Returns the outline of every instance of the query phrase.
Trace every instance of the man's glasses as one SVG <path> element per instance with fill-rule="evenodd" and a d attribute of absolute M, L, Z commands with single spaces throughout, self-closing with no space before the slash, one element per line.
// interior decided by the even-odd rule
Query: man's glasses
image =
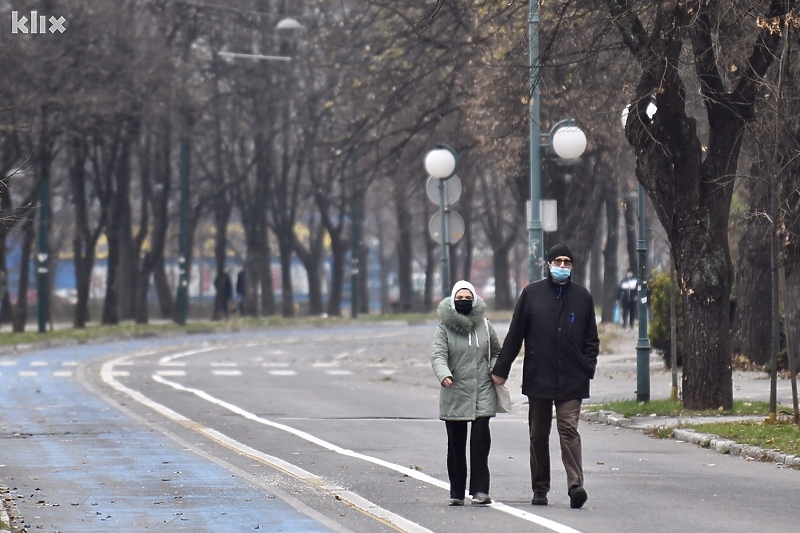
<path fill-rule="evenodd" d="M 573 263 L 571 259 L 565 258 L 557 258 L 553 260 L 552 259 L 551 264 L 555 266 L 567 267 L 571 267 Z"/>

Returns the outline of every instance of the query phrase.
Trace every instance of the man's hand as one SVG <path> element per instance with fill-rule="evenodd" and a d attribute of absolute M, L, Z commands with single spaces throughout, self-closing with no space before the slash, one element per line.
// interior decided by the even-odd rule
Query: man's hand
<path fill-rule="evenodd" d="M 492 374 L 492 379 L 496 385 L 503 385 L 506 383 L 507 379 L 496 375 Z"/>
<path fill-rule="evenodd" d="M 453 381 L 452 377 L 448 376 L 442 380 L 442 386 L 446 388 L 448 388 L 452 385 Z"/>

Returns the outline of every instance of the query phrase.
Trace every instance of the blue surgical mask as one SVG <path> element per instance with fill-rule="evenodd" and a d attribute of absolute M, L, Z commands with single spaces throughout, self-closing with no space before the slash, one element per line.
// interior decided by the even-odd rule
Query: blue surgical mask
<path fill-rule="evenodd" d="M 569 278 L 571 274 L 571 270 L 566 268 L 550 265 L 550 271 L 553 278 L 557 283 L 562 283 L 566 282 Z"/>

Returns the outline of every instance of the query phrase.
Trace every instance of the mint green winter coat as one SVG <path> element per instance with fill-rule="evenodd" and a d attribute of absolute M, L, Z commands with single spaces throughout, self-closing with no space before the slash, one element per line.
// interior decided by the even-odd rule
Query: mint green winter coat
<path fill-rule="evenodd" d="M 439 406 L 441 420 L 458 421 L 470 421 L 480 417 L 492 417 L 496 415 L 496 398 L 495 389 L 491 376 L 491 371 L 502 347 L 492 324 L 488 323 L 489 331 L 488 336 L 484 318 L 486 306 L 483 300 L 477 297 L 470 315 L 461 315 L 452 308 L 450 298 L 446 298 L 439 304 L 437 312 L 440 322 L 434 337 L 431 360 L 433 369 L 440 385 L 440 399 Z M 442 381 L 448 376 L 452 377 L 454 383 L 448 388 L 441 386 Z M 489 345 L 491 345 L 491 360 L 489 360 Z"/>

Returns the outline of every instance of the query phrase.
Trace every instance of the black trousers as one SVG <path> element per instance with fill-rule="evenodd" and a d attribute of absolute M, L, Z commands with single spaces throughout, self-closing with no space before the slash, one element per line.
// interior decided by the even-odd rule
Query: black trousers
<path fill-rule="evenodd" d="M 447 463 L 448 475 L 450 483 L 450 498 L 464 499 L 468 472 L 469 472 L 469 494 L 472 496 L 480 492 L 489 494 L 490 476 L 488 465 L 488 460 L 491 444 L 491 436 L 489 426 L 490 417 L 480 417 L 473 421 L 445 421 L 448 438 Z M 469 441 L 470 447 L 469 471 L 467 467 L 467 457 L 466 450 L 468 427 L 472 423 Z"/>

